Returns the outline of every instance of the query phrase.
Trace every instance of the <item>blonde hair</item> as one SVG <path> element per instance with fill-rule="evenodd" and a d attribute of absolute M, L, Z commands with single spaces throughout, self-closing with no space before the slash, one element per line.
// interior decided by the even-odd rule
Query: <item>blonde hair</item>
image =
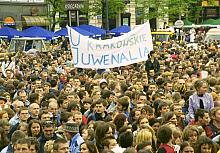
<path fill-rule="evenodd" d="M 136 138 L 136 143 L 137 145 L 142 143 L 146 141 L 149 142 L 153 143 L 152 142 L 153 135 L 152 134 L 149 130 L 146 129 L 142 129 L 144 130 L 141 130 L 137 133 Z"/>

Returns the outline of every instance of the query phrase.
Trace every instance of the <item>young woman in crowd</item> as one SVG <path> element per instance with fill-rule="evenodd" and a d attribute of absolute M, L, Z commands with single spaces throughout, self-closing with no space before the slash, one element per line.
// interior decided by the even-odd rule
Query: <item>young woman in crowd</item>
<path fill-rule="evenodd" d="M 217 152 L 217 149 L 215 145 L 211 139 L 206 136 L 200 136 L 196 142 L 195 149 L 195 153 L 213 153 Z"/>
<path fill-rule="evenodd" d="M 180 153 L 194 153 L 194 149 L 190 144 L 188 141 L 184 141 L 180 146 Z"/>
<path fill-rule="evenodd" d="M 199 131 L 197 127 L 192 125 L 190 125 L 186 127 L 185 128 L 183 132 L 183 141 L 188 141 L 192 147 L 194 147 L 198 138 L 200 135 Z"/>
<path fill-rule="evenodd" d="M 83 153 L 99 153 L 99 152 L 96 146 L 93 142 L 89 141 L 85 141 L 87 142 L 83 142 L 80 146 L 80 152 Z"/>
<path fill-rule="evenodd" d="M 39 138 L 42 133 L 42 127 L 40 121 L 34 119 L 30 121 L 28 125 L 28 136 L 33 137 Z"/>

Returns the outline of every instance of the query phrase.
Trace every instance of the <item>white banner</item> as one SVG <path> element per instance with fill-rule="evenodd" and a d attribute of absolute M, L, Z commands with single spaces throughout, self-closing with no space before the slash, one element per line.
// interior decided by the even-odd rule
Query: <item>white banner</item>
<path fill-rule="evenodd" d="M 73 56 L 74 66 L 80 68 L 97 68 L 101 69 L 118 67 L 140 62 L 142 61 L 146 61 L 148 57 L 149 52 L 153 50 L 153 46 L 151 33 L 149 23 L 145 23 L 130 32 L 119 37 L 115 37 L 111 39 L 102 40 L 98 40 L 86 37 L 80 34 L 72 28 L 68 27 L 68 31 L 71 48 L 72 54 Z"/>

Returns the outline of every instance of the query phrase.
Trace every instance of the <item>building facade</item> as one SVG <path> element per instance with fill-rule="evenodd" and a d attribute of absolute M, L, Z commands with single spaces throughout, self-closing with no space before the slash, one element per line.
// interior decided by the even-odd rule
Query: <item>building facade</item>
<path fill-rule="evenodd" d="M 37 26 L 47 27 L 51 24 L 50 23 L 47 17 L 48 16 L 47 11 L 48 13 L 48 7 L 44 0 L 0 0 L 0 26 L 10 26 L 15 27 L 20 30 L 28 27 L 36 25 Z"/>

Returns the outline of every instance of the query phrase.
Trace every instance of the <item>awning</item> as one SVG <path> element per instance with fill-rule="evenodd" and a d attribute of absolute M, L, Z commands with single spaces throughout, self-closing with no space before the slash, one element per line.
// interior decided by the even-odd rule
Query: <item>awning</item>
<path fill-rule="evenodd" d="M 44 16 L 22 16 L 22 25 L 25 26 L 29 26 L 27 27 L 34 26 L 49 26 L 50 24 L 48 17 Z"/>

